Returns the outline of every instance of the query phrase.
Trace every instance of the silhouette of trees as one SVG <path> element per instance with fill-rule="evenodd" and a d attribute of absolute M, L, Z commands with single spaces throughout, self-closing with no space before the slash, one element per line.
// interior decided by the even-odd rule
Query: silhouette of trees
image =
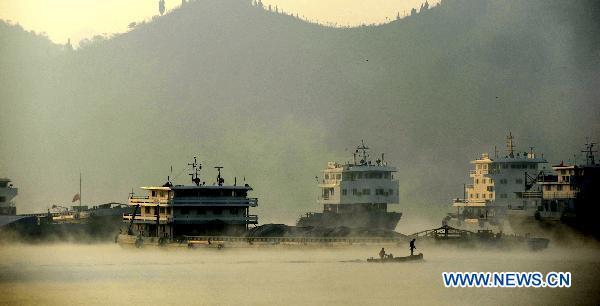
<path fill-rule="evenodd" d="M 165 10 L 165 0 L 159 0 L 159 12 L 161 16 L 164 14 Z"/>
<path fill-rule="evenodd" d="M 427 9 L 428 11 L 429 5 L 427 1 L 425 3 L 421 5 L 419 12 L 420 13 L 422 13 L 426 11 Z"/>
<path fill-rule="evenodd" d="M 399 12 L 397 12 L 396 20 L 400 20 L 401 18 Z"/>

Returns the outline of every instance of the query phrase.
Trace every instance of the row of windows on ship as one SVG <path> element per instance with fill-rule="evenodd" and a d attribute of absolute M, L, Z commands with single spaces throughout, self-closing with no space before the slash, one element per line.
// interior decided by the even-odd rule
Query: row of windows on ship
<path fill-rule="evenodd" d="M 482 180 L 476 178 L 475 180 L 475 184 L 479 184 L 481 181 L 481 184 L 493 184 L 494 182 L 494 180 L 489 178 L 485 178 L 481 179 Z M 515 184 L 523 184 L 523 179 L 519 178 L 517 179 L 515 179 Z M 508 180 L 506 179 L 500 179 L 499 182 L 501 184 L 508 184 Z"/>
<path fill-rule="evenodd" d="M 352 190 L 352 195 L 358 196 L 365 195 L 370 195 L 371 193 L 371 189 L 367 188 L 365 188 L 361 190 L 355 188 L 353 189 Z M 381 188 L 377 188 L 376 190 L 375 188 L 375 195 L 389 196 L 393 195 L 394 191 L 393 189 L 386 190 Z M 334 195 L 334 188 L 324 188 L 323 191 L 323 196 L 325 197 Z M 342 195 L 346 196 L 348 192 L 347 189 L 342 189 L 341 192 Z"/>
<path fill-rule="evenodd" d="M 521 164 L 517 163 L 510 163 L 510 167 L 512 169 L 535 169 L 537 168 L 537 164 L 533 163 L 525 163 Z M 506 169 L 510 168 L 508 163 L 503 163 L 501 164 L 489 164 L 489 169 L 492 169 L 497 170 L 501 168 Z M 476 164 L 476 169 L 479 170 L 488 170 L 488 164 Z"/>
<path fill-rule="evenodd" d="M 222 215 L 224 211 L 228 211 L 232 215 L 236 215 L 245 210 L 244 208 L 237 208 L 228 208 L 227 209 L 221 208 L 213 208 L 209 209 L 205 208 L 176 208 L 174 211 L 175 214 L 187 215 L 190 214 L 205 215 L 211 213 L 214 215 Z M 144 215 L 155 215 L 155 207 L 146 206 L 144 209 Z M 160 207 L 159 214 L 165 214 L 170 215 L 172 210 L 171 207 Z"/>
<path fill-rule="evenodd" d="M 391 175 L 390 172 L 357 172 L 355 173 L 347 172 L 342 174 L 340 173 L 325 174 L 324 177 L 327 180 L 331 179 L 332 180 L 341 180 L 341 179 L 345 180 L 368 179 L 390 179 Z"/>

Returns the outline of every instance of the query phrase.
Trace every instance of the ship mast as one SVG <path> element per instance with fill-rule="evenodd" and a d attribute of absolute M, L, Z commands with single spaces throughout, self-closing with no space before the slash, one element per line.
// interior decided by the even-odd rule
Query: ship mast
<path fill-rule="evenodd" d="M 511 132 L 509 130 L 509 134 L 507 137 L 507 149 L 508 155 L 510 158 L 514 158 L 514 142 L 513 144 L 514 137 L 513 137 Z"/>
<path fill-rule="evenodd" d="M 221 169 L 225 167 L 219 166 L 215 166 L 214 168 L 218 170 L 217 181 L 218 186 L 222 186 L 224 182 L 224 180 L 221 176 Z"/>
<path fill-rule="evenodd" d="M 196 184 L 196 186 L 200 186 L 199 171 L 202 167 L 201 164 L 197 163 L 197 159 L 198 158 L 194 157 L 194 161 L 192 163 L 188 163 L 189 166 L 192 166 L 192 173 L 188 174 L 192 177 L 192 182 Z"/>
<path fill-rule="evenodd" d="M 367 154 L 367 150 L 369 150 L 369 148 L 365 146 L 364 141 L 365 140 L 361 140 L 361 145 L 357 147 L 356 152 L 357 153 L 359 153 L 359 151 L 362 151 L 361 156 L 360 164 L 362 165 L 367 164 L 367 159 L 369 155 Z"/>
<path fill-rule="evenodd" d="M 594 145 L 598 144 L 597 143 L 589 142 L 585 144 L 585 150 L 581 151 L 582 153 L 586 153 L 586 164 L 589 165 L 595 165 L 595 158 L 594 153 L 598 152 L 596 151 L 598 150 L 593 150 Z"/>

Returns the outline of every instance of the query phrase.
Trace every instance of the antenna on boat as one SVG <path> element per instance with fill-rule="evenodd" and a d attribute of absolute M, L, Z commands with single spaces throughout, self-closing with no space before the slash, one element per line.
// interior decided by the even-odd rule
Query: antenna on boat
<path fill-rule="evenodd" d="M 200 179 L 198 175 L 202 165 L 197 163 L 197 159 L 198 158 L 194 157 L 194 161 L 192 163 L 188 163 L 189 166 L 192 166 L 192 173 L 188 174 L 192 177 L 192 182 L 196 184 L 196 186 L 199 186 L 200 184 Z"/>
<path fill-rule="evenodd" d="M 367 150 L 369 150 L 369 148 L 365 146 L 364 141 L 365 140 L 361 140 L 361 145 L 357 147 L 357 148 L 356 152 L 359 153 L 359 150 L 363 152 L 362 153 L 360 164 L 363 165 L 367 164 L 367 159 L 369 155 L 367 154 Z"/>
<path fill-rule="evenodd" d="M 508 156 L 512 158 L 514 158 L 514 142 L 513 144 L 514 137 L 513 137 L 511 132 L 509 130 L 509 134 L 507 137 L 507 148 Z"/>
<path fill-rule="evenodd" d="M 594 145 L 598 144 L 596 143 L 587 141 L 589 142 L 585 144 L 585 150 L 581 151 L 582 153 L 586 153 L 586 161 L 587 165 L 595 165 L 595 158 L 594 153 L 598 152 L 596 151 L 598 150 L 593 150 Z"/>
<path fill-rule="evenodd" d="M 221 166 L 215 166 L 214 168 L 218 170 L 217 181 L 218 186 L 222 186 L 224 182 L 224 180 L 221 176 L 221 169 L 225 168 Z"/>

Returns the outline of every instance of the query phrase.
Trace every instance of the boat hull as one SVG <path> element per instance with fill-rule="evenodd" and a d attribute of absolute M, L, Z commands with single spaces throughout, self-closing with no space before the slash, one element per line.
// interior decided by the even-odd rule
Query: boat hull
<path fill-rule="evenodd" d="M 367 262 L 380 263 L 396 263 L 401 262 L 416 261 L 423 260 L 423 255 L 424 254 L 420 253 L 416 255 L 412 255 L 404 257 L 383 258 L 371 258 L 367 259 Z"/>
<path fill-rule="evenodd" d="M 323 227 L 328 228 L 341 227 L 356 228 L 394 231 L 402 216 L 402 213 L 394 212 L 365 212 L 363 213 L 314 213 L 300 218 L 297 223 L 297 226 L 302 227 Z"/>

